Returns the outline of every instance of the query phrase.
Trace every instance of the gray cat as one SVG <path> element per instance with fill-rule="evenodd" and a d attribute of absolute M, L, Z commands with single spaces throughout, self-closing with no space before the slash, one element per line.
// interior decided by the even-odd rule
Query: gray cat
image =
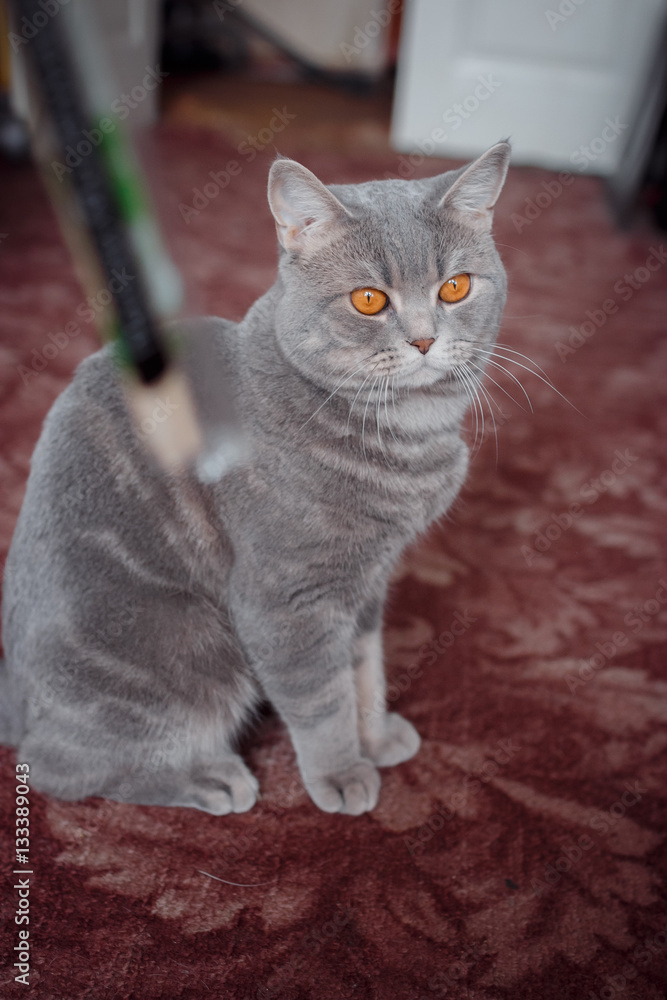
<path fill-rule="evenodd" d="M 192 807 L 216 814 L 249 810 L 256 801 L 259 785 L 233 746 L 241 728 L 262 700 L 269 699 L 289 729 L 305 788 L 322 811 L 359 814 L 375 806 L 381 784 L 377 768 L 408 760 L 419 749 L 419 736 L 408 720 L 385 710 L 381 623 L 388 578 L 403 549 L 448 509 L 465 479 L 469 452 L 459 433 L 470 399 L 473 362 L 480 371 L 497 335 L 506 294 L 506 277 L 490 233 L 493 210 L 507 172 L 510 147 L 502 141 L 467 167 L 426 180 L 388 180 L 327 188 L 309 171 L 291 159 L 278 159 L 271 168 L 268 194 L 281 248 L 277 281 L 239 323 L 209 317 L 189 324 L 191 374 L 197 379 L 197 343 L 214 344 L 221 368 L 231 373 L 238 408 L 251 444 L 249 458 L 216 482 L 206 483 L 193 472 L 169 475 L 156 471 L 132 425 L 108 347 L 85 360 L 45 420 L 6 567 L 3 608 L 5 661 L 0 668 L 0 736 L 17 747 L 36 788 L 67 800 L 98 795 L 127 802 Z"/>

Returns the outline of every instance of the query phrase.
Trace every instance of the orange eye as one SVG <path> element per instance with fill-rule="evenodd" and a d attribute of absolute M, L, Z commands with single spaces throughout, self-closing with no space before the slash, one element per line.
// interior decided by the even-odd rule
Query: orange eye
<path fill-rule="evenodd" d="M 383 292 L 377 289 L 371 288 L 362 288 L 354 290 L 350 295 L 350 298 L 353 305 L 358 311 L 366 315 L 373 315 L 379 313 L 386 305 L 388 301 L 388 296 Z"/>
<path fill-rule="evenodd" d="M 469 274 L 463 273 L 455 276 L 447 280 L 439 289 L 439 296 L 441 300 L 447 303 L 454 303 L 460 301 L 468 295 L 471 285 L 471 279 Z"/>

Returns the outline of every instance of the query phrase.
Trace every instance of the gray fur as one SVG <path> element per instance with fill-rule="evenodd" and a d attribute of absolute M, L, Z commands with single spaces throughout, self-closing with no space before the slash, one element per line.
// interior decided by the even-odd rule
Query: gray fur
<path fill-rule="evenodd" d="M 420 742 L 409 722 L 385 711 L 380 629 L 387 580 L 404 547 L 448 509 L 464 481 L 468 458 L 459 430 L 469 399 L 452 370 L 474 345 L 494 343 L 505 299 L 506 277 L 490 234 L 491 212 L 508 168 L 509 146 L 501 142 L 469 168 L 421 181 L 390 180 L 325 188 L 309 171 L 290 160 L 278 159 L 270 172 L 269 197 L 281 246 L 278 280 L 238 324 L 212 317 L 190 323 L 192 360 L 206 342 L 230 374 L 251 447 L 249 459 L 215 483 L 202 482 L 195 474 L 168 475 L 156 471 L 134 431 L 108 348 L 86 359 L 45 420 L 6 567 L 3 611 L 6 660 L 0 672 L 0 691 L 12 694 L 2 736 L 15 742 L 37 788 L 68 800 L 94 794 L 131 802 L 197 807 L 218 814 L 251 808 L 258 784 L 234 749 L 235 738 L 259 701 L 268 697 L 290 730 L 304 784 L 320 809 L 357 814 L 374 807 L 381 782 L 376 768 L 412 757 Z M 387 291 L 392 305 L 377 316 L 364 317 L 351 306 L 348 293 L 367 284 Z M 472 293 L 461 303 L 446 305 L 436 298 L 440 283 L 461 271 L 473 274 Z M 436 341 L 424 356 L 410 342 L 427 337 Z"/>

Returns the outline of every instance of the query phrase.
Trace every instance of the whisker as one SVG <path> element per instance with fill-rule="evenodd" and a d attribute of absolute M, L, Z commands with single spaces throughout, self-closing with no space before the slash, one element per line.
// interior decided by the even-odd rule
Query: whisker
<path fill-rule="evenodd" d="M 480 440 L 475 453 L 476 454 L 481 448 L 486 436 L 486 428 L 484 414 L 484 409 L 483 402 L 490 410 L 489 397 L 480 395 L 482 388 L 480 380 L 475 376 L 474 372 L 470 371 L 465 363 L 464 365 L 467 376 L 475 394 L 479 408 L 481 419 L 481 433 Z"/>
<path fill-rule="evenodd" d="M 493 426 L 494 434 L 495 453 L 497 466 L 499 459 L 498 437 L 497 426 L 493 409 L 493 404 L 500 410 L 497 403 L 490 393 L 480 381 L 479 384 L 479 389 L 486 399 Z"/>
<path fill-rule="evenodd" d="M 524 394 L 527 400 L 531 412 L 534 412 L 531 400 L 525 388 L 518 378 L 510 371 L 496 361 L 490 358 L 486 358 L 486 363 L 498 368 L 502 371 L 516 383 Z M 502 359 L 508 361 L 511 363 L 511 359 L 506 359 Z"/>
<path fill-rule="evenodd" d="M 544 377 L 537 372 L 518 361 L 514 359 L 504 358 L 503 360 L 513 363 L 525 370 L 537 378 L 551 389 L 567 403 L 572 408 L 580 415 L 584 417 L 585 415 L 566 397 L 554 386 L 548 376 Z M 532 359 L 526 358 L 530 361 Z"/>
<path fill-rule="evenodd" d="M 369 465 L 365 447 L 365 425 L 368 407 L 376 384 L 380 376 L 376 375 L 369 391 L 362 421 L 362 433 L 361 437 L 362 441 L 362 449 L 365 460 Z"/>
<path fill-rule="evenodd" d="M 196 871 L 213 879 L 232 886 L 243 887 L 254 887 L 263 886 L 271 883 L 276 881 L 272 880 L 268 882 L 248 884 L 242 883 L 237 883 L 226 880 L 201 870 Z"/>
<path fill-rule="evenodd" d="M 535 362 L 530 357 L 503 344 L 486 345 L 479 342 L 474 345 L 492 354 L 499 350 L 503 350 L 522 358 L 539 370 L 536 371 L 513 358 L 504 357 L 503 355 L 495 355 L 501 360 L 513 363 L 527 371 L 543 382 L 558 395 L 581 416 L 585 416 L 574 404 L 557 389 L 545 371 Z M 541 376 L 538 371 L 543 374 Z"/>
<path fill-rule="evenodd" d="M 479 381 L 471 370 L 469 370 L 465 361 L 463 365 L 478 403 L 479 408 L 481 428 L 480 435 L 480 442 L 479 447 L 480 449 L 485 439 L 486 431 L 484 410 L 479 392 L 481 387 Z"/>
<path fill-rule="evenodd" d="M 475 420 L 475 434 L 472 449 L 473 457 L 477 454 L 484 436 L 483 431 L 483 413 L 480 401 L 474 385 L 471 383 L 468 371 L 462 362 L 454 367 L 453 371 L 463 387 L 470 402 Z M 481 415 L 482 421 L 482 434 L 481 439 L 479 430 L 480 424 L 479 415 Z"/>
<path fill-rule="evenodd" d="M 469 401 L 475 420 L 475 430 L 472 450 L 475 455 L 478 449 L 479 433 L 478 404 L 474 394 L 465 376 L 461 372 L 457 372 L 456 375 L 464 390 Z"/>
<path fill-rule="evenodd" d="M 364 368 L 372 360 L 372 356 L 370 356 L 354 371 L 347 377 L 344 377 L 342 381 L 338 384 L 334 390 L 304 423 L 299 429 L 300 431 L 309 422 L 313 419 L 316 415 L 347 381 Z"/>
<path fill-rule="evenodd" d="M 480 379 L 471 371 L 470 374 L 473 379 L 478 389 L 482 394 L 486 401 L 492 421 L 494 431 L 496 460 L 497 465 L 499 457 L 498 448 L 498 442 L 497 427 L 494 416 L 492 403 L 499 409 L 498 404 L 482 383 Z"/>
<path fill-rule="evenodd" d="M 501 365 L 490 359 L 486 359 L 486 364 L 492 365 L 502 371 L 516 382 L 526 397 L 531 412 L 534 412 L 530 399 L 525 389 L 518 379 L 510 372 Z M 476 366 L 479 371 L 495 385 L 518 406 L 525 412 L 525 408 L 501 385 L 486 372 L 483 368 Z"/>
<path fill-rule="evenodd" d="M 382 387 L 383 383 L 381 375 L 381 380 L 377 398 L 375 411 L 376 415 L 376 431 L 380 448 L 384 455 L 384 448 L 381 441 L 380 424 L 380 408 L 382 397 Z"/>
<path fill-rule="evenodd" d="M 531 256 L 527 252 L 519 248 L 517 248 L 511 245 L 499 243 L 494 240 L 495 245 L 512 249 L 527 256 Z"/>
<path fill-rule="evenodd" d="M 548 375 L 544 369 L 530 357 L 504 344 L 499 343 L 495 343 L 492 348 L 486 348 L 493 353 L 498 349 L 500 349 L 522 358 L 531 364 L 548 379 Z"/>
<path fill-rule="evenodd" d="M 378 361 L 371 372 L 365 377 L 356 393 L 349 410 L 345 432 L 346 438 L 348 434 L 350 422 L 355 403 L 366 383 L 372 376 L 375 369 L 380 362 Z"/>
<path fill-rule="evenodd" d="M 393 439 L 397 444 L 398 442 L 393 431 L 389 417 L 387 401 L 389 384 L 389 376 L 387 376 L 385 383 L 384 406 L 386 419 L 388 428 Z M 393 401 L 393 380 L 395 376 L 392 375 L 392 403 Z"/>
<path fill-rule="evenodd" d="M 478 401 L 469 382 L 467 375 L 460 368 L 457 364 L 454 370 L 456 376 L 463 388 L 467 396 L 470 403 L 475 420 L 475 434 L 472 447 L 473 455 L 476 454 L 478 448 L 479 430 Z"/>

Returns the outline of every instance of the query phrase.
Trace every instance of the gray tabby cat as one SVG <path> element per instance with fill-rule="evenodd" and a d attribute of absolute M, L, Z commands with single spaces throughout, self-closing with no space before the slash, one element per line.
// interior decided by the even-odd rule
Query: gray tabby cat
<path fill-rule="evenodd" d="M 377 768 L 409 760 L 419 749 L 419 736 L 408 720 L 385 710 L 381 623 L 388 578 L 403 549 L 449 508 L 465 479 L 468 452 L 459 432 L 469 402 L 464 365 L 495 341 L 506 296 L 506 277 L 490 233 L 493 210 L 507 172 L 510 148 L 502 141 L 469 166 L 428 180 L 389 180 L 326 188 L 309 170 L 286 158 L 272 164 L 268 194 L 281 248 L 277 282 L 238 323 L 210 317 L 191 323 L 191 371 L 197 379 L 197 343 L 213 341 L 221 367 L 231 373 L 251 447 L 250 458 L 216 482 L 205 483 L 193 473 L 169 475 L 157 472 L 133 429 L 108 348 L 85 360 L 45 421 L 7 563 L 3 604 L 5 662 L 0 668 L 1 736 L 16 746 L 37 788 L 67 800 L 98 795 L 127 802 L 192 807 L 216 814 L 249 810 L 256 801 L 259 785 L 233 746 L 239 731 L 261 700 L 268 698 L 288 726 L 305 788 L 322 811 L 358 814 L 375 807 L 381 782 Z"/>

